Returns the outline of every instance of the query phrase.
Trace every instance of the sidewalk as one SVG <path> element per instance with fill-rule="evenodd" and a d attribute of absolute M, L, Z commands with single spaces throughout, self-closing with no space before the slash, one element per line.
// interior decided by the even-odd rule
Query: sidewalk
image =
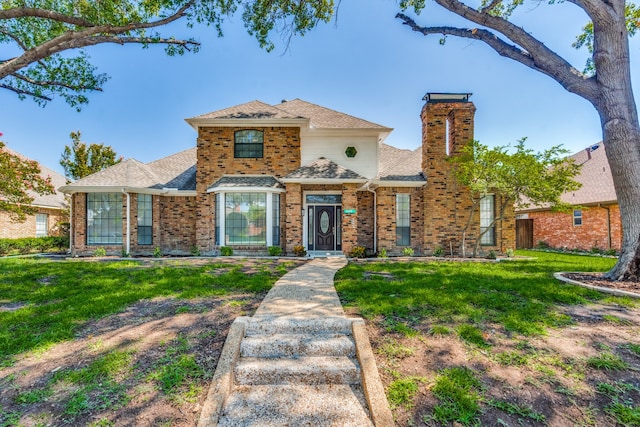
<path fill-rule="evenodd" d="M 209 394 L 202 411 L 199 426 L 299 426 L 303 425 L 324 426 L 393 426 L 392 418 L 362 320 L 346 318 L 333 284 L 334 274 L 348 263 L 344 257 L 316 258 L 283 276 L 268 293 L 253 317 L 239 317 L 232 326 L 218 363 Z"/>

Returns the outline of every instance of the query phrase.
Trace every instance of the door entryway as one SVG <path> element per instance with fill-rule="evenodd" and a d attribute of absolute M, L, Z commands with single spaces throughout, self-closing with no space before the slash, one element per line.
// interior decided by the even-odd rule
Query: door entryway
<path fill-rule="evenodd" d="M 341 251 L 341 204 L 329 204 L 333 202 L 340 202 L 340 196 L 314 195 L 314 198 L 307 196 L 307 202 L 315 201 L 317 204 L 307 204 L 306 208 L 307 212 L 307 250 L 311 251 L 326 252 Z M 318 200 L 321 196 L 323 200 Z"/>

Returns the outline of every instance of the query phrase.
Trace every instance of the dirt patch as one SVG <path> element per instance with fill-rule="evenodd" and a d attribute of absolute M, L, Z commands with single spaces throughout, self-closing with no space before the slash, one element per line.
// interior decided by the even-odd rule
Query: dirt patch
<path fill-rule="evenodd" d="M 640 296 L 640 282 L 636 281 L 618 281 L 610 280 L 604 277 L 604 273 L 565 273 L 561 276 L 592 286 L 601 287 L 611 289 L 635 293 Z"/>
<path fill-rule="evenodd" d="M 411 326 L 420 333 L 412 337 L 390 330 L 381 318 L 367 322 L 367 328 L 383 383 L 388 393 L 394 382 L 410 379 L 418 386 L 417 391 L 407 404 L 395 405 L 392 410 L 398 426 L 445 426 L 434 419 L 434 409 L 443 403 L 434 396 L 432 390 L 438 377 L 445 369 L 463 367 L 471 369 L 482 382 L 479 425 L 494 426 L 586 426 L 617 425 L 608 411 L 613 399 L 601 390 L 602 384 L 628 388 L 618 396 L 619 401 L 637 408 L 640 397 L 640 356 L 637 352 L 640 345 L 640 309 L 623 307 L 613 304 L 597 304 L 562 307 L 560 311 L 572 318 L 574 324 L 563 328 L 550 329 L 546 336 L 535 337 L 517 336 L 497 325 L 490 325 L 484 329 L 484 338 L 490 345 L 484 349 L 464 342 L 456 335 L 453 324 L 448 332 L 444 329 L 434 330 L 429 324 L 419 323 Z M 626 368 L 618 370 L 592 367 L 589 361 L 605 353 L 614 355 L 626 363 Z M 359 314 L 352 309 L 350 315 Z"/>
<path fill-rule="evenodd" d="M 253 314 L 264 297 L 264 294 L 234 294 L 230 296 L 192 299 L 159 298 L 139 301 L 119 313 L 87 322 L 78 328 L 74 340 L 54 345 L 42 351 L 19 355 L 12 366 L 0 368 L 0 426 L 59 426 L 70 425 L 97 426 L 192 426 L 196 425 L 230 325 L 237 316 Z M 225 271 L 236 270 L 247 274 L 284 268 L 289 270 L 303 264 L 305 260 L 275 259 L 221 259 Z M 148 259 L 142 261 L 143 267 L 160 263 L 178 268 L 211 263 L 211 259 Z M 93 372 L 108 362 L 109 358 L 126 360 L 125 367 L 112 368 L 110 375 L 94 378 Z M 18 310 L 21 304 L 0 304 L 1 310 Z M 186 380 L 179 381 L 184 374 Z"/>

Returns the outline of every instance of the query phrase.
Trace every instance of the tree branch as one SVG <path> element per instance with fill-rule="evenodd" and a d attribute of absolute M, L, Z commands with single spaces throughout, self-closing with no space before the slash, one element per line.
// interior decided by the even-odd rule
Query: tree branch
<path fill-rule="evenodd" d="M 423 27 L 418 25 L 407 15 L 400 13 L 396 16 L 415 31 L 425 34 L 445 34 L 482 41 L 491 47 L 499 54 L 515 60 L 528 67 L 547 75 L 555 80 L 570 92 L 575 93 L 589 100 L 593 103 L 597 102 L 598 90 L 595 82 L 584 75 L 565 60 L 521 28 L 502 18 L 478 11 L 469 7 L 457 0 L 434 0 L 440 5 L 446 9 L 472 22 L 489 28 L 498 32 L 522 48 L 508 44 L 489 31 L 477 28 L 469 29 L 464 29 L 449 27 Z"/>
<path fill-rule="evenodd" d="M 10 38 L 24 51 L 28 50 L 28 47 L 24 44 L 21 39 L 12 33 L 1 28 L 0 29 L 0 34 L 3 34 Z"/>
<path fill-rule="evenodd" d="M 32 63 L 65 50 L 83 47 L 98 44 L 98 41 L 92 41 L 92 39 L 101 34 L 126 34 L 134 31 L 162 26 L 166 25 L 179 19 L 185 16 L 188 9 L 194 5 L 193 0 L 184 5 L 173 14 L 157 21 L 137 23 L 132 23 L 121 26 L 104 25 L 98 26 L 94 26 L 78 31 L 68 31 L 48 41 L 25 52 L 20 56 L 1 64 L 0 65 L 0 80 L 16 72 Z M 134 41 L 135 38 L 130 42 L 135 43 L 144 43 L 141 37 Z M 187 41 L 182 41 L 183 45 L 192 44 L 196 44 L 195 42 Z M 148 43 L 159 43 L 150 38 Z"/>
<path fill-rule="evenodd" d="M 19 95 L 25 95 L 30 96 L 46 101 L 50 101 L 53 99 L 44 95 L 34 93 L 34 92 L 22 90 L 22 89 L 15 88 L 9 85 L 3 84 L 5 83 L 0 83 L 0 88 L 9 90 L 14 92 L 18 94 Z"/>
<path fill-rule="evenodd" d="M 0 10 L 0 20 L 6 20 L 11 19 L 32 17 L 33 18 L 41 18 L 83 27 L 93 27 L 95 24 L 83 18 L 71 16 L 55 11 L 37 8 L 28 8 L 24 7 L 22 8 L 12 8 L 4 10 Z"/>
<path fill-rule="evenodd" d="M 55 81 L 41 81 L 32 79 L 24 75 L 17 73 L 11 74 L 15 78 L 36 86 L 56 86 L 69 89 L 74 91 L 83 90 L 102 91 L 102 88 L 98 87 L 93 87 L 80 85 L 76 86 Z"/>

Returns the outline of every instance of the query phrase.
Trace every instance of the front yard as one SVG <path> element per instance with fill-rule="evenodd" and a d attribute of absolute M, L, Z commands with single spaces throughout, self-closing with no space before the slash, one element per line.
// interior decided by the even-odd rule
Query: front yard
<path fill-rule="evenodd" d="M 492 263 L 416 262 L 354 262 L 337 274 L 336 286 L 347 312 L 365 317 L 380 371 L 398 425 L 577 426 L 640 425 L 640 300 L 612 298 L 591 290 L 563 284 L 551 277 L 555 271 L 606 271 L 615 261 L 607 258 L 535 252 L 519 252 L 536 259 Z"/>
<path fill-rule="evenodd" d="M 336 275 L 336 287 L 348 314 L 364 316 L 387 392 L 398 426 L 422 425 L 587 426 L 619 425 L 640 426 L 640 301 L 616 298 L 555 281 L 553 271 L 604 271 L 612 265 L 613 259 L 530 252 L 535 259 L 489 263 L 378 260 L 352 263 Z M 203 259 L 155 259 L 101 262 L 0 259 L 0 426 L 90 425 L 95 426 L 144 425 L 195 426 L 229 326 L 236 316 L 251 315 L 277 278 L 303 261 L 271 258 L 254 260 L 223 258 Z"/>

